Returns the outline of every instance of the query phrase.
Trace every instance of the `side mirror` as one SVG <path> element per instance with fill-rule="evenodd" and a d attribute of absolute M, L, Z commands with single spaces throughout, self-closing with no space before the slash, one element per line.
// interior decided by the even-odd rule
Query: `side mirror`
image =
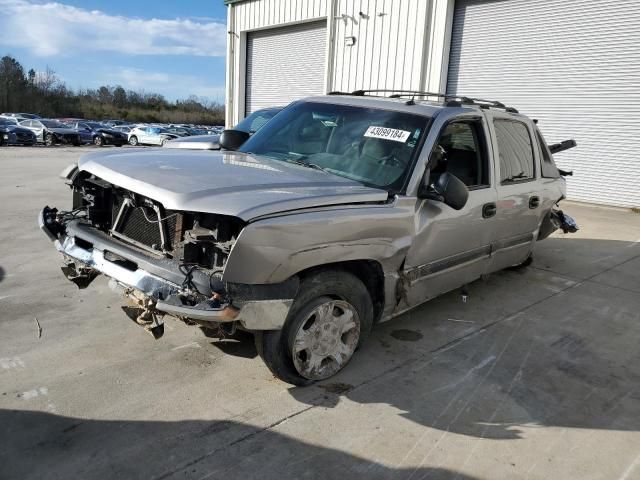
<path fill-rule="evenodd" d="M 249 138 L 250 134 L 244 131 L 228 129 L 223 131 L 220 137 L 219 142 L 220 146 L 224 149 L 234 151 L 244 144 Z"/>
<path fill-rule="evenodd" d="M 455 176 L 447 172 L 443 172 L 438 178 L 425 196 L 426 198 L 430 198 L 436 200 L 441 201 L 455 210 L 461 210 L 466 204 L 468 199 L 469 191 L 466 185 L 459 179 Z M 427 191 L 427 185 L 424 185 L 422 190 Z"/>

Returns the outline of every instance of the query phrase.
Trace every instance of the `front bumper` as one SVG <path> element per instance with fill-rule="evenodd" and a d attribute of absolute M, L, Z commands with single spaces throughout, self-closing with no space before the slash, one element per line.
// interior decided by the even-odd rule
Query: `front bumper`
<path fill-rule="evenodd" d="M 145 299 L 153 305 L 154 311 L 194 321 L 199 324 L 238 322 L 247 330 L 265 330 L 282 329 L 292 303 L 297 284 L 280 290 L 269 286 L 256 286 L 256 292 L 252 295 L 243 294 L 237 303 L 203 302 L 196 305 L 187 305 L 181 300 L 185 295 L 185 272 L 181 270 L 178 262 L 162 257 L 153 257 L 106 234 L 77 219 L 62 223 L 56 220 L 54 210 L 46 207 L 39 213 L 38 222 L 41 229 L 67 261 L 82 269 L 82 274 L 92 278 L 100 273 L 116 281 L 126 293 L 133 292 L 143 295 Z M 191 283 L 201 294 L 212 295 L 226 286 L 219 278 L 210 276 L 198 269 L 191 272 Z M 251 286 L 243 286 L 242 291 L 246 292 Z M 273 292 L 265 296 L 261 292 Z"/>

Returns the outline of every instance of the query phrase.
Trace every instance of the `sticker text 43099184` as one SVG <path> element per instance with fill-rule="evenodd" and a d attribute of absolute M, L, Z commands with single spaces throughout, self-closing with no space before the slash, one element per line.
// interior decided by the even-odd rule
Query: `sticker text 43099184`
<path fill-rule="evenodd" d="M 383 139 L 405 143 L 409 137 L 411 132 L 397 129 L 375 126 L 369 126 L 364 135 L 366 137 L 376 138 Z"/>

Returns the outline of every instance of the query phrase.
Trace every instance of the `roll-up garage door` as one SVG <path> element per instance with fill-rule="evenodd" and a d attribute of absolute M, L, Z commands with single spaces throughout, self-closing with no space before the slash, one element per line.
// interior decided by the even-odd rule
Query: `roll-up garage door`
<path fill-rule="evenodd" d="M 456 0 L 451 43 L 447 90 L 452 93 L 499 100 L 540 121 L 538 126 L 550 143 L 569 138 L 576 138 L 579 147 L 554 155 L 560 168 L 574 171 L 574 177 L 567 177 L 568 197 L 574 200 L 630 207 L 640 206 L 640 0 Z"/>
<path fill-rule="evenodd" d="M 325 66 L 326 22 L 322 21 L 253 32 L 248 33 L 247 44 L 246 95 L 246 115 L 262 108 L 285 105 L 292 101 L 306 96 L 324 94 Z"/>

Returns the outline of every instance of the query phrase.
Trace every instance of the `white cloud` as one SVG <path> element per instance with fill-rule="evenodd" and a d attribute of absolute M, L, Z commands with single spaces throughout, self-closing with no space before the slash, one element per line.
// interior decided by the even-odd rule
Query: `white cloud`
<path fill-rule="evenodd" d="M 103 84 L 120 85 L 126 89 L 137 90 L 162 94 L 171 99 L 184 99 L 189 95 L 193 95 L 223 102 L 225 94 L 225 87 L 212 85 L 206 82 L 206 77 L 200 77 L 192 75 L 166 74 L 168 73 L 150 71 L 136 68 L 123 67 L 116 69 L 111 69 L 102 76 L 98 86 Z"/>
<path fill-rule="evenodd" d="M 159 19 L 143 19 L 110 15 L 96 10 L 92 11 L 56 2 L 37 3 L 27 0 L 0 0 L 0 46 L 24 48 L 39 56 L 76 55 L 80 53 L 108 51 L 133 55 L 171 55 L 224 56 L 226 47 L 226 25 L 222 22 L 186 19 L 165 20 Z"/>

